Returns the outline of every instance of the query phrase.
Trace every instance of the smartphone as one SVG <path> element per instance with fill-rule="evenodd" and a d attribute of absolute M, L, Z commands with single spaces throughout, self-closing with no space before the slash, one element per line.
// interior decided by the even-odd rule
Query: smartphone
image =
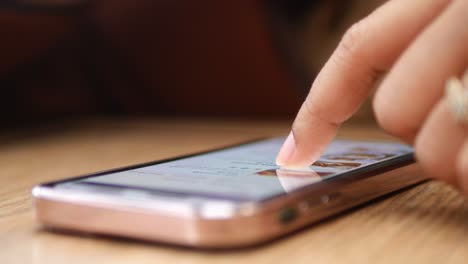
<path fill-rule="evenodd" d="M 399 143 L 338 140 L 332 142 L 317 162 L 307 168 L 294 170 L 276 167 L 275 158 L 284 138 L 271 138 L 189 156 L 137 165 L 39 185 L 32 190 L 36 217 L 46 228 L 61 229 L 118 236 L 203 248 L 222 248 L 243 247 L 266 242 L 381 196 L 418 183 L 425 180 L 414 163 L 413 150 L 408 146 Z"/>

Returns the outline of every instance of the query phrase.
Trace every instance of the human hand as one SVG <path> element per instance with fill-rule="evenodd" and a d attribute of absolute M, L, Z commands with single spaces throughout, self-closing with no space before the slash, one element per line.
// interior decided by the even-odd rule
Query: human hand
<path fill-rule="evenodd" d="M 468 59 L 468 0 L 391 0 L 349 29 L 339 45 L 316 79 L 293 124 L 292 129 L 277 158 L 278 166 L 303 167 L 308 166 L 317 159 L 336 134 L 338 127 L 357 110 L 375 83 L 385 73 L 389 72 L 378 89 L 373 104 L 378 122 L 388 132 L 399 137 L 408 143 L 414 145 L 417 159 L 433 177 L 451 183 L 468 193 L 468 151 L 467 128 L 456 122 L 449 110 L 448 105 L 443 96 L 446 79 L 452 76 L 463 76 L 465 87 L 468 87 Z"/>

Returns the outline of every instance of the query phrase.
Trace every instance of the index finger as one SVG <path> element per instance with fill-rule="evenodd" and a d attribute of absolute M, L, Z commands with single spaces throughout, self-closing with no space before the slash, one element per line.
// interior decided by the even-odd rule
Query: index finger
<path fill-rule="evenodd" d="M 388 70 L 403 51 L 431 20 L 441 12 L 450 1 L 446 0 L 429 1 L 425 0 L 408 1 L 404 0 L 396 0 L 388 2 L 367 17 L 350 28 L 344 36 L 340 44 L 317 77 L 293 124 L 292 131 L 286 140 L 277 158 L 277 164 L 281 166 L 294 167 L 306 167 L 315 161 L 334 137 L 340 125 L 352 116 L 367 96 L 380 74 Z"/>

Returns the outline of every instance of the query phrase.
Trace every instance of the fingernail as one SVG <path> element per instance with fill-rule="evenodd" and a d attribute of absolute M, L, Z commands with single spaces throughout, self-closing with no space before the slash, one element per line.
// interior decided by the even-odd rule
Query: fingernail
<path fill-rule="evenodd" d="M 276 164 L 279 166 L 283 166 L 287 164 L 294 154 L 296 150 L 296 145 L 293 133 L 291 131 L 290 133 L 283 144 L 283 145 L 280 150 L 276 160 Z"/>

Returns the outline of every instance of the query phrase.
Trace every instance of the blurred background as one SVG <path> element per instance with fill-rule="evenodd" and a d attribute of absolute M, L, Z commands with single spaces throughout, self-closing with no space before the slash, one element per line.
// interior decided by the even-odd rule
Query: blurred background
<path fill-rule="evenodd" d="M 5 0 L 0 3 L 0 87 L 0 125 L 5 128 L 102 116 L 117 117 L 160 116 L 273 119 L 293 119 L 315 76 L 349 26 L 375 9 L 384 0 L 325 0 L 321 1 L 301 0 L 218 1 L 214 0 L 185 1 L 122 0 Z M 372 112 L 367 102 L 354 118 L 352 122 L 372 122 Z"/>

